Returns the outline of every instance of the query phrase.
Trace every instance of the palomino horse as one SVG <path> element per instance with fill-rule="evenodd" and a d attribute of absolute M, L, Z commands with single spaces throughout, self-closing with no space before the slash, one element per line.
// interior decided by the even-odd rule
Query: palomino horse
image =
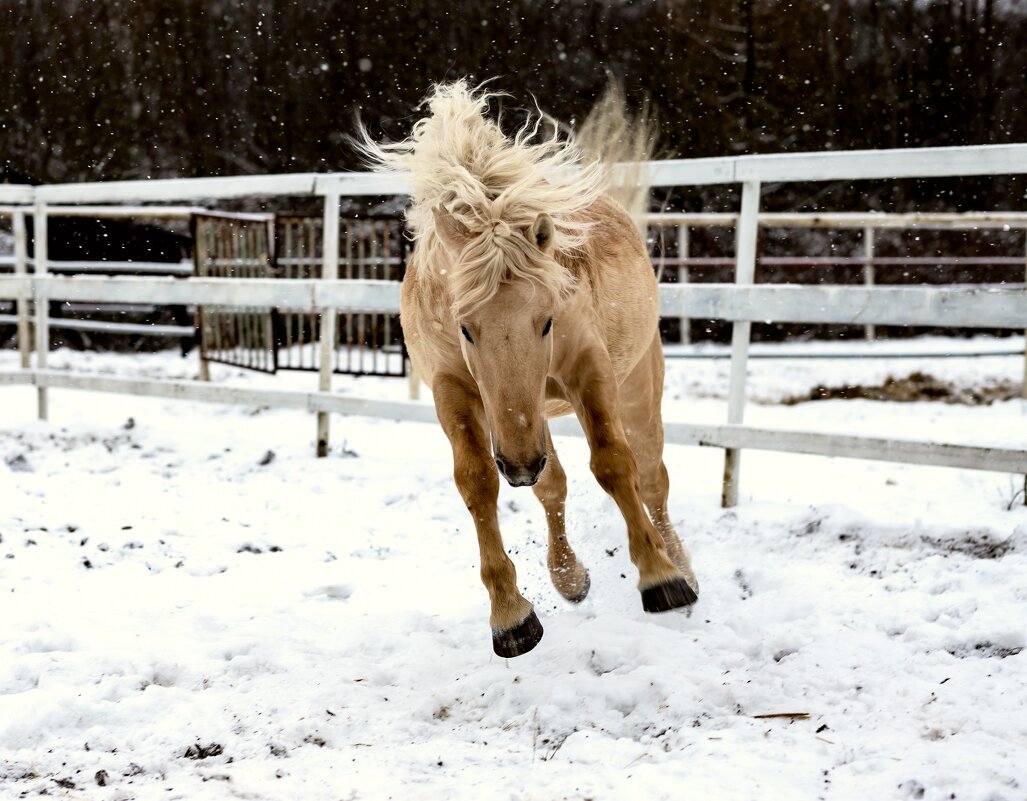
<path fill-rule="evenodd" d="M 668 475 L 664 465 L 661 408 L 664 366 L 658 330 L 658 290 L 643 240 L 630 215 L 603 192 L 608 170 L 597 164 L 581 166 L 574 142 L 538 135 L 538 119 L 508 138 L 487 114 L 490 95 L 460 82 L 437 86 L 428 100 L 429 114 L 417 122 L 408 140 L 379 146 L 364 136 L 360 146 L 377 167 L 410 172 L 413 203 L 406 216 L 416 242 L 402 288 L 401 319 L 413 367 L 433 391 L 438 418 L 453 447 L 455 482 L 476 527 L 481 557 L 481 578 L 489 593 L 494 652 L 505 658 L 527 653 L 544 634 L 531 604 L 518 590 L 515 567 L 503 548 L 497 515 L 498 473 L 513 486 L 531 486 L 545 509 L 549 533 L 548 564 L 554 586 L 568 601 L 580 602 L 590 589 L 589 575 L 566 540 L 565 523 L 566 477 L 555 452 L 546 419 L 574 412 L 583 427 L 591 452 L 591 469 L 602 488 L 612 496 L 626 521 L 630 556 L 638 571 L 644 611 L 659 612 L 695 603 L 695 576 L 668 514 Z"/>

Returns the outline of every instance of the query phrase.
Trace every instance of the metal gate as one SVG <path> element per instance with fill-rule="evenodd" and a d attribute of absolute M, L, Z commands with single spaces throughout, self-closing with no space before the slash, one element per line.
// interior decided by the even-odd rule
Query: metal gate
<path fill-rule="evenodd" d="M 405 376 L 407 372 L 406 352 L 398 315 L 381 313 L 339 313 L 336 324 L 336 338 L 333 344 L 333 373 L 357 375 Z M 372 215 L 340 220 L 339 279 L 369 279 L 401 281 L 406 267 L 407 245 L 402 220 L 395 216 Z M 279 215 L 276 220 L 275 276 L 282 278 L 320 278 L 322 273 L 323 218 L 319 216 Z M 319 314 L 304 310 L 280 310 L 276 318 L 277 366 L 282 369 L 303 370 L 318 370 L 320 361 L 319 336 Z"/>
<path fill-rule="evenodd" d="M 274 246 L 274 215 L 218 213 L 205 213 L 192 216 L 195 275 L 202 277 L 233 278 L 267 278 L 273 274 Z M 197 325 L 199 332 L 201 370 L 206 374 L 206 362 L 216 362 L 274 374 L 277 367 L 277 351 L 274 334 L 274 310 L 269 307 L 231 307 L 202 305 L 197 307 Z"/>

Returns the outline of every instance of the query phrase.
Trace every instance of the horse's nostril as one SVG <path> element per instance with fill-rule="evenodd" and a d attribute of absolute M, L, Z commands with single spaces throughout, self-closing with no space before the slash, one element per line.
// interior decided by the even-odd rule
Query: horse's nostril
<path fill-rule="evenodd" d="M 545 454 L 534 463 L 528 464 L 508 463 L 502 456 L 496 455 L 494 458 L 501 475 L 513 486 L 529 486 L 535 484 L 547 464 L 548 458 Z"/>

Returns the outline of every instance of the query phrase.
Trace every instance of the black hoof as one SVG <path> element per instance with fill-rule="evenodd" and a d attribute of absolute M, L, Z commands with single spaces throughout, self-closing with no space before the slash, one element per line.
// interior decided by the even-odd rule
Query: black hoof
<path fill-rule="evenodd" d="M 677 578 L 641 591 L 644 611 L 652 613 L 661 612 L 692 605 L 697 601 L 697 595 L 683 578 Z"/>
<path fill-rule="evenodd" d="M 578 594 L 572 597 L 567 598 L 568 601 L 575 604 L 582 602 L 588 595 L 590 588 L 590 575 L 586 572 L 585 580 L 582 588 Z"/>
<path fill-rule="evenodd" d="M 529 652 L 536 646 L 543 636 L 543 628 L 535 613 L 531 611 L 527 617 L 520 623 L 511 628 L 504 631 L 493 630 L 493 647 L 496 654 L 502 657 L 509 658 L 518 656 Z"/>

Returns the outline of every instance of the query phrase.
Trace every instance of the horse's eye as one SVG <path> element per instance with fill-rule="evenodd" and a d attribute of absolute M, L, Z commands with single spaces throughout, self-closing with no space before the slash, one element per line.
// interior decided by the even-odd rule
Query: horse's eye
<path fill-rule="evenodd" d="M 549 318 L 544 327 L 542 333 L 543 338 L 550 332 L 552 325 L 552 318 Z"/>
<path fill-rule="evenodd" d="M 461 325 L 460 328 L 462 333 L 465 338 L 469 343 L 473 344 L 473 339 L 468 331 L 465 326 Z"/>

